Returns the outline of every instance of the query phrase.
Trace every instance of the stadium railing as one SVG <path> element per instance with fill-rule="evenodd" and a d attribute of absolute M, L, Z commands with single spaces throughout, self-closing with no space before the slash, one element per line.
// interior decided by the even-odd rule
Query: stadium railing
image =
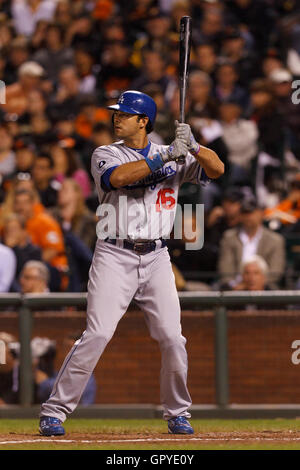
<path fill-rule="evenodd" d="M 214 313 L 215 382 L 216 396 L 216 402 L 218 409 L 226 408 L 229 400 L 229 375 L 228 352 L 227 309 L 241 307 L 249 304 L 261 307 L 267 306 L 277 308 L 281 306 L 295 306 L 299 310 L 300 302 L 300 290 L 295 291 L 258 291 L 251 292 L 247 291 L 233 292 L 179 292 L 179 297 L 182 309 L 196 309 L 210 308 Z M 21 346 L 20 357 L 20 405 L 29 407 L 32 403 L 33 393 L 32 361 L 31 354 L 31 338 L 33 322 L 33 312 L 39 308 L 58 309 L 65 307 L 77 307 L 85 310 L 87 299 L 86 293 L 51 293 L 42 295 L 36 294 L 27 295 L 13 294 L 0 294 L 0 309 L 8 307 L 18 312 L 19 336 Z"/>

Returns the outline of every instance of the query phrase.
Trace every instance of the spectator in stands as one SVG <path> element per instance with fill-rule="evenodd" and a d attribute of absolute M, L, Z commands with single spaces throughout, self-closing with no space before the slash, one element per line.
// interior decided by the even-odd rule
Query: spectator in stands
<path fill-rule="evenodd" d="M 31 191 L 19 190 L 15 192 L 13 204 L 15 212 L 24 218 L 26 225 L 25 225 L 27 233 L 30 235 L 33 243 L 41 248 L 43 261 L 49 263 L 52 267 L 56 268 L 62 279 L 61 286 L 62 289 L 66 288 L 67 282 L 65 278 L 65 274 L 68 269 L 68 265 L 65 250 L 63 235 L 59 226 L 59 225 L 49 214 L 42 210 L 36 213 L 35 210 L 35 204 L 36 202 L 34 193 Z"/>
<path fill-rule="evenodd" d="M 59 75 L 58 82 L 57 91 L 51 100 L 50 105 L 50 113 L 53 118 L 57 118 L 61 115 L 69 115 L 74 119 L 78 113 L 80 108 L 80 100 L 81 96 L 80 91 L 80 81 L 75 66 L 68 65 L 61 68 Z"/>
<path fill-rule="evenodd" d="M 13 346 L 17 344 L 17 341 L 15 337 L 7 332 L 1 331 L 0 334 L 0 340 L 4 341 L 6 349 L 6 364 L 2 364 L 0 367 L 0 406 L 4 406 L 8 404 L 17 404 L 19 399 L 18 390 L 18 361 L 16 356 L 15 351 Z"/>
<path fill-rule="evenodd" d="M 7 113 L 14 113 L 18 116 L 20 116 L 26 112 L 29 100 L 29 93 L 34 90 L 41 88 L 42 83 L 41 80 L 44 75 L 44 69 L 37 63 L 33 61 L 29 61 L 22 64 L 18 70 L 18 81 L 6 87 L 6 104 L 2 104 L 2 109 Z"/>
<path fill-rule="evenodd" d="M 84 199 L 80 185 L 75 180 L 67 177 L 63 182 L 60 190 L 58 194 L 58 205 L 51 212 L 64 230 L 70 230 L 88 247 L 92 250 L 94 247 L 96 239 L 96 216 L 88 210 L 85 204 Z"/>
<path fill-rule="evenodd" d="M 190 109 L 187 114 L 188 117 L 194 116 L 199 117 L 206 117 L 215 118 L 217 115 L 217 106 L 216 102 L 212 97 L 211 93 L 212 89 L 212 81 L 209 75 L 202 71 L 195 71 L 190 74 L 188 92 L 188 97 L 190 101 Z"/>
<path fill-rule="evenodd" d="M 257 79 L 251 83 L 250 89 L 251 107 L 251 120 L 257 123 L 259 134 L 260 149 L 267 153 L 279 161 L 282 159 L 282 153 L 284 140 L 285 136 L 283 116 L 278 111 L 276 102 L 276 98 L 270 81 L 266 79 Z"/>
<path fill-rule="evenodd" d="M 228 17 L 231 24 L 243 24 L 243 31 L 249 31 L 255 40 L 256 51 L 264 50 L 268 46 L 270 37 L 274 30 L 275 22 L 277 17 L 274 14 L 274 9 L 269 7 L 269 5 L 264 2 L 258 2 L 254 0 L 234 0 L 226 3 L 226 8 Z"/>
<path fill-rule="evenodd" d="M 95 148 L 102 145 L 108 145 L 112 143 L 113 139 L 113 133 L 110 125 L 103 123 L 97 123 L 93 128 L 91 139 Z"/>
<path fill-rule="evenodd" d="M 80 81 L 80 89 L 81 93 L 87 94 L 91 94 L 95 92 L 96 84 L 96 68 L 94 67 L 95 59 L 89 49 L 82 47 L 78 47 L 75 51 L 75 55 L 74 57 L 76 68 Z"/>
<path fill-rule="evenodd" d="M 13 140 L 11 136 L 7 127 L 3 123 L 0 127 L 0 175 L 8 175 L 12 173 L 15 169 L 16 162 L 15 161 L 15 153 L 13 150 Z"/>
<path fill-rule="evenodd" d="M 221 177 L 216 181 L 210 181 L 210 184 L 201 189 L 201 200 L 205 207 L 206 212 L 211 210 L 214 205 L 220 203 L 222 192 L 227 186 L 227 180 L 229 171 L 228 150 L 223 138 L 223 130 L 220 123 L 217 119 L 211 119 L 209 115 L 205 116 L 198 118 L 197 116 L 191 117 L 188 120 L 193 130 L 193 133 L 198 142 L 216 152 L 224 164 L 226 169 L 226 175 Z"/>
<path fill-rule="evenodd" d="M 33 181 L 38 192 L 42 204 L 47 208 L 55 206 L 57 202 L 57 192 L 60 187 L 59 182 L 54 179 L 54 172 L 55 164 L 53 159 L 51 155 L 47 153 L 41 151 L 36 157 L 33 166 L 32 171 L 32 175 Z"/>
<path fill-rule="evenodd" d="M 8 49 L 11 44 L 13 40 L 14 34 L 13 28 L 8 23 L 7 19 L 4 15 L 1 19 L 0 24 L 0 43 L 1 47 L 4 51 Z"/>
<path fill-rule="evenodd" d="M 0 79 L 6 83 L 6 104 L 0 104 L 0 226 L 2 235 L 4 217 L 14 212 L 14 195 L 21 188 L 35 192 L 34 215 L 44 213 L 45 208 L 40 202 L 30 174 L 49 171 L 47 164 L 40 169 L 41 159 L 35 162 L 36 156 L 50 151 L 54 158 L 59 180 L 74 178 L 81 184 L 86 204 L 94 213 L 99 205 L 90 171 L 90 158 L 95 147 L 113 142 L 111 119 L 105 107 L 117 98 L 122 90 L 134 86 L 155 98 L 158 108 L 155 133 L 150 136 L 153 141 L 170 143 L 174 135 L 174 121 L 179 117 L 179 91 L 177 87 L 179 55 L 178 46 L 180 17 L 192 15 L 194 23 L 188 95 L 186 102 L 186 118 L 199 142 L 214 150 L 224 162 L 226 169 L 224 176 L 192 194 L 186 186 L 181 189 L 180 200 L 189 203 L 193 201 L 204 202 L 207 216 L 218 221 L 211 228 L 211 236 L 205 235 L 205 245 L 198 258 L 188 260 L 196 265 L 205 263 L 213 271 L 218 250 L 217 242 L 211 242 L 227 224 L 220 210 L 237 208 L 238 204 L 223 199 L 224 192 L 230 184 L 232 154 L 247 164 L 247 178 L 243 181 L 240 174 L 235 180 L 239 186 L 249 183 L 250 166 L 252 170 L 250 184 L 259 201 L 268 206 L 285 203 L 285 216 L 293 216 L 297 209 L 296 196 L 282 201 L 282 191 L 288 187 L 288 175 L 280 170 L 299 172 L 300 166 L 300 115 L 297 104 L 292 103 L 292 80 L 298 78 L 300 46 L 297 17 L 290 14 L 297 11 L 297 2 L 238 0 L 223 2 L 195 0 L 141 0 L 130 2 L 67 0 L 0 0 Z M 84 229 L 73 234 L 73 229 L 63 230 L 69 256 L 78 240 L 70 240 L 79 235 L 88 249 L 93 245 L 92 236 L 86 239 Z M 281 231 L 294 237 L 299 231 L 299 223 L 282 224 Z M 74 150 L 79 157 L 79 168 L 72 172 Z M 50 210 L 65 211 L 53 200 Z M 256 142 L 259 149 L 253 159 Z M 87 261 L 90 254 L 82 249 Z M 88 175 L 82 173 L 81 162 Z M 257 126 L 258 138 L 253 137 Z M 37 183 L 42 194 L 44 189 Z M 79 180 L 78 171 L 84 179 Z"/>
<path fill-rule="evenodd" d="M 228 286 L 232 288 L 240 282 L 241 268 L 243 262 L 252 255 L 261 255 L 267 263 L 269 271 L 267 279 L 269 284 L 272 288 L 276 288 L 283 275 L 285 266 L 285 242 L 283 236 L 273 232 L 263 226 L 263 212 L 254 199 L 246 198 L 243 202 L 241 209 L 241 223 L 240 227 L 234 228 L 225 232 L 220 243 L 220 254 L 218 264 L 218 270 L 220 277 L 222 286 Z"/>
<path fill-rule="evenodd" d="M 50 152 L 54 163 L 53 172 L 54 180 L 60 184 L 67 178 L 71 178 L 75 180 L 79 185 L 82 191 L 84 198 L 90 197 L 91 191 L 91 186 L 89 177 L 86 171 L 81 167 L 78 156 L 72 147 L 68 147 L 68 142 L 62 140 L 57 144 L 55 144 L 51 147 Z"/>
<path fill-rule="evenodd" d="M 30 47 L 33 53 L 44 47 L 44 46 L 46 35 L 47 28 L 49 23 L 47 20 L 42 19 L 37 21 L 35 29 L 33 33 L 30 38 Z"/>
<path fill-rule="evenodd" d="M 48 286 L 50 279 L 50 274 L 46 264 L 40 261 L 30 260 L 25 263 L 22 269 L 20 274 L 19 279 L 22 294 L 35 293 L 45 293 L 49 292 Z"/>
<path fill-rule="evenodd" d="M 214 89 L 214 93 L 218 101 L 221 102 L 235 101 L 240 105 L 242 109 L 246 109 L 248 105 L 249 99 L 248 95 L 245 89 L 241 87 L 238 83 L 239 78 L 237 68 L 233 63 L 229 62 L 224 63 L 219 65 L 216 72 L 216 84 Z"/>
<path fill-rule="evenodd" d="M 290 72 L 284 68 L 279 70 L 274 70 L 270 75 L 270 79 L 273 84 L 276 98 L 278 103 L 278 109 L 283 117 L 289 131 L 289 143 L 292 151 L 299 160 L 300 156 L 300 116 L 298 104 L 293 102 L 292 97 L 292 82 L 293 78 Z"/>
<path fill-rule="evenodd" d="M 206 43 L 202 44 L 196 45 L 194 52 L 195 52 L 194 62 L 190 65 L 192 70 L 200 70 L 208 74 L 214 83 L 215 80 L 215 74 L 217 66 L 217 56 L 215 48 L 212 43 Z"/>
<path fill-rule="evenodd" d="M 90 159 L 93 152 L 96 148 L 103 145 L 107 145 L 111 144 L 114 140 L 112 129 L 110 124 L 100 122 L 95 124 L 92 131 L 90 138 L 86 140 L 84 145 L 80 152 L 82 161 L 84 167 L 88 173 L 90 178 Z"/>
<path fill-rule="evenodd" d="M 163 90 L 164 96 L 167 102 L 169 98 L 176 85 L 171 77 L 167 76 L 166 71 L 166 60 L 160 52 L 149 49 L 143 51 L 143 60 L 142 71 L 140 75 L 133 81 L 131 85 L 132 89 L 140 90 L 151 84 L 155 84 L 159 86 Z"/>
<path fill-rule="evenodd" d="M 64 46 L 64 33 L 63 28 L 59 25 L 51 22 L 47 27 L 45 35 L 45 47 L 39 50 L 34 54 L 33 59 L 41 65 L 46 72 L 48 77 L 52 82 L 56 82 L 61 68 L 69 64 L 73 64 L 74 58 L 73 50 Z"/>
<path fill-rule="evenodd" d="M 251 185 L 252 174 L 251 173 L 253 161 L 258 152 L 258 147 L 257 143 L 258 137 L 258 130 L 255 122 L 241 118 L 242 110 L 241 105 L 237 102 L 233 100 L 222 102 L 219 109 L 223 133 L 223 139 L 228 150 L 228 158 L 230 165 L 228 180 L 230 185 Z"/>
<path fill-rule="evenodd" d="M 247 89 L 250 81 L 257 77 L 259 73 L 258 59 L 249 44 L 253 45 L 253 38 L 251 33 L 243 31 L 243 33 L 239 28 L 235 28 L 230 26 L 231 27 L 226 28 L 222 41 L 220 60 L 228 61 L 235 66 L 239 79 L 239 84 Z"/>
<path fill-rule="evenodd" d="M 290 184 L 290 188 L 287 196 L 276 205 L 274 207 L 266 208 L 264 214 L 265 219 L 271 223 L 274 221 L 280 222 L 277 225 L 278 229 L 281 225 L 293 225 L 300 221 L 300 173 L 298 173 L 293 179 Z"/>
<path fill-rule="evenodd" d="M 224 20 L 224 16 L 222 11 L 217 9 L 207 9 L 203 12 L 200 23 L 198 28 L 194 28 L 193 32 L 193 36 L 196 43 L 209 42 L 215 44 L 219 50 L 222 38 L 222 33 Z"/>
<path fill-rule="evenodd" d="M 17 262 L 16 271 L 16 278 L 18 277 L 25 263 L 30 260 L 41 260 L 41 252 L 39 248 L 31 243 L 28 233 L 26 232 L 24 220 L 16 214 L 11 213 L 4 218 L 3 236 L 2 236 L 4 244 L 9 247 L 13 250 L 16 257 Z"/>
<path fill-rule="evenodd" d="M 13 0 L 11 10 L 13 16 L 14 26 L 18 34 L 28 36 L 32 35 L 35 29 L 37 22 L 42 19 L 47 20 L 52 20 L 55 10 L 56 3 L 55 0 Z"/>
<path fill-rule="evenodd" d="M 13 175 L 17 175 L 19 173 L 31 173 L 31 172 L 35 157 L 35 152 L 36 150 L 33 143 L 24 139 L 20 138 L 15 141 L 15 146 L 16 164 L 15 169 Z"/>
<path fill-rule="evenodd" d="M 81 138 L 86 139 L 90 138 L 92 133 L 93 127 L 98 123 L 111 123 L 111 116 L 106 108 L 101 107 L 97 105 L 97 98 L 93 95 L 84 95 L 80 101 L 80 110 L 77 117 L 75 121 L 75 129 L 77 133 Z"/>
<path fill-rule="evenodd" d="M 89 48 L 94 56 L 97 58 L 102 49 L 102 39 L 98 29 L 90 13 L 83 11 L 85 7 L 85 2 L 77 2 L 77 6 L 79 9 L 78 13 L 75 13 L 76 8 L 74 0 L 72 2 L 72 9 L 73 19 L 66 33 L 66 45 L 70 46 L 71 48 L 76 49 L 79 47 L 85 47 Z"/>
<path fill-rule="evenodd" d="M 3 218 L 15 211 L 14 210 L 14 199 L 15 193 L 19 190 L 28 190 L 33 192 L 35 201 L 34 205 L 34 209 L 35 213 L 39 212 L 44 210 L 44 206 L 41 205 L 39 197 L 33 181 L 31 177 L 30 173 L 23 172 L 19 172 L 12 178 L 8 187 L 5 194 L 5 198 L 1 206 L 0 215 L 0 227 L 3 228 Z"/>
<path fill-rule="evenodd" d="M 14 280 L 16 271 L 16 266 L 17 262 L 16 257 L 12 249 L 0 243 L 0 261 L 1 259 L 0 268 L 0 293 L 4 293 L 9 292 Z"/>
<path fill-rule="evenodd" d="M 108 93 L 114 90 L 124 90 L 130 87 L 132 82 L 138 75 L 137 69 L 130 61 L 131 48 L 127 41 L 114 40 L 105 44 L 102 57 L 102 66 L 97 79 L 97 87 L 99 91 L 103 88 L 103 92 Z"/>
<path fill-rule="evenodd" d="M 276 49 L 270 48 L 267 52 L 267 54 L 263 57 L 261 65 L 262 73 L 263 77 L 261 77 L 261 79 L 266 78 L 264 79 L 268 79 L 273 71 L 284 68 L 284 65 L 282 61 L 278 52 Z"/>
<path fill-rule="evenodd" d="M 71 3 L 70 0 L 60 0 L 56 5 L 55 13 L 54 17 L 54 21 L 61 26 L 66 29 L 70 26 L 72 19 Z"/>
<path fill-rule="evenodd" d="M 205 232 L 205 242 L 212 246 L 215 252 L 217 252 L 220 244 L 221 239 L 225 231 L 239 226 L 241 219 L 241 208 L 242 202 L 245 197 L 245 195 L 241 188 L 237 187 L 231 187 L 226 190 L 222 196 L 221 206 L 216 206 L 206 215 Z"/>
<path fill-rule="evenodd" d="M 270 290 L 270 288 L 267 284 L 268 266 L 265 260 L 261 256 L 257 255 L 253 255 L 242 263 L 241 273 L 242 277 L 242 281 L 234 286 L 233 290 L 256 291 Z"/>
<path fill-rule="evenodd" d="M 176 117 L 178 106 L 177 100 L 179 100 L 178 90 L 175 90 L 170 102 L 170 106 L 166 110 L 166 103 L 164 97 L 163 91 L 159 85 L 149 85 L 143 89 L 143 92 L 147 94 L 153 98 L 157 106 L 157 113 L 155 123 L 155 131 L 161 138 L 165 144 L 171 143 L 175 130 L 175 126 L 174 124 Z M 188 109 L 189 105 L 188 99 L 186 102 L 186 109 Z M 150 141 L 151 139 L 151 135 L 150 133 Z"/>
<path fill-rule="evenodd" d="M 29 120 L 34 117 L 40 118 L 44 118 L 46 117 L 48 112 L 47 107 L 47 96 L 42 90 L 36 89 L 30 92 L 28 96 L 28 100 L 29 100 L 27 108 L 28 118 L 24 115 L 24 120 Z"/>
<path fill-rule="evenodd" d="M 5 81 L 6 85 L 10 85 L 18 80 L 18 76 L 17 71 L 19 67 L 30 59 L 30 51 L 28 41 L 25 37 L 20 36 L 11 40 L 10 45 L 10 49 L 8 57 L 8 63 L 5 72 Z M 2 43 L 2 47 L 4 46 Z"/>
<path fill-rule="evenodd" d="M 170 17 L 157 8 L 155 8 L 150 10 L 149 14 L 145 22 L 145 29 L 146 33 L 137 39 L 133 46 L 133 52 L 131 60 L 136 67 L 140 69 L 142 66 L 142 60 L 143 50 L 148 49 L 157 51 L 165 56 L 168 56 L 171 45 L 172 37 L 170 30 L 170 26 L 171 24 Z"/>

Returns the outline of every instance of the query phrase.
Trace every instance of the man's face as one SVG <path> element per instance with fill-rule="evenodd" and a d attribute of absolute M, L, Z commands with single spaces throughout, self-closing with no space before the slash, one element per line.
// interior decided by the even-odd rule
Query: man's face
<path fill-rule="evenodd" d="M 170 26 L 170 22 L 169 18 L 165 17 L 160 17 L 162 18 L 157 18 L 149 19 L 146 26 L 147 30 L 152 37 L 157 38 L 164 38 L 168 32 L 169 26 Z"/>
<path fill-rule="evenodd" d="M 264 290 L 265 284 L 266 281 L 265 276 L 260 268 L 256 262 L 254 262 L 245 266 L 243 273 L 243 281 L 247 290 L 255 291 L 256 290 Z"/>
<path fill-rule="evenodd" d="M 32 267 L 27 267 L 22 271 L 19 279 L 22 293 L 40 293 L 44 292 L 46 287 L 45 283 L 39 276 L 38 270 L 36 268 Z"/>
<path fill-rule="evenodd" d="M 229 217 L 229 218 L 238 216 L 240 213 L 241 203 L 237 201 L 225 200 L 224 200 L 222 204 L 225 214 L 225 216 Z"/>
<path fill-rule="evenodd" d="M 196 50 L 196 59 L 197 63 L 200 67 L 203 70 L 210 69 L 214 67 L 216 63 L 217 58 L 213 48 L 211 46 L 207 45 L 201 45 L 203 46 L 199 46 Z"/>
<path fill-rule="evenodd" d="M 33 205 L 34 203 L 29 194 L 20 194 L 15 197 L 14 204 L 14 211 L 19 215 L 23 216 L 25 220 L 29 219 L 32 215 L 33 213 Z"/>
<path fill-rule="evenodd" d="M 34 161 L 35 156 L 33 151 L 28 148 L 24 147 L 25 148 L 18 149 L 16 152 L 16 160 L 17 166 L 19 171 L 26 171 L 30 169 L 31 168 Z"/>
<path fill-rule="evenodd" d="M 6 151 L 11 149 L 12 145 L 12 139 L 10 135 L 6 129 L 4 128 L 0 128 L 0 151 Z"/>
<path fill-rule="evenodd" d="M 52 178 L 53 171 L 51 167 L 50 166 L 48 159 L 44 158 L 37 158 L 34 164 L 32 173 L 34 181 L 37 183 L 48 181 Z"/>
<path fill-rule="evenodd" d="M 263 218 L 263 214 L 261 210 L 257 209 L 253 211 L 248 213 L 242 213 L 241 216 L 241 222 L 245 230 L 252 230 L 259 229 L 257 228 L 261 225 Z"/>
<path fill-rule="evenodd" d="M 218 82 L 223 85 L 230 85 L 234 84 L 237 78 L 234 68 L 230 65 L 224 65 L 219 68 L 219 69 L 217 74 Z"/>
<path fill-rule="evenodd" d="M 113 115 L 114 129 L 115 135 L 119 138 L 123 138 L 132 137 L 136 135 L 140 132 L 141 128 L 141 123 L 147 121 L 139 121 L 138 116 L 134 114 L 131 114 L 120 111 L 115 111 Z"/>
<path fill-rule="evenodd" d="M 210 92 L 210 88 L 211 88 L 208 82 L 204 79 L 200 77 L 194 76 L 190 78 L 189 91 L 189 97 L 194 101 L 205 99 L 207 98 Z"/>
<path fill-rule="evenodd" d="M 24 238 L 24 230 L 18 220 L 13 219 L 7 222 L 6 223 L 3 229 L 3 235 L 5 243 L 9 246 L 15 246 L 22 242 Z"/>
<path fill-rule="evenodd" d="M 155 81 L 157 80 L 164 74 L 165 64 L 162 58 L 158 53 L 152 51 L 144 54 L 144 68 L 146 75 L 147 73 L 148 78 L 152 79 Z"/>
<path fill-rule="evenodd" d="M 276 96 L 280 98 L 284 97 L 288 97 L 291 93 L 291 82 L 289 81 L 283 81 L 285 82 L 277 83 L 274 86 L 274 88 Z"/>

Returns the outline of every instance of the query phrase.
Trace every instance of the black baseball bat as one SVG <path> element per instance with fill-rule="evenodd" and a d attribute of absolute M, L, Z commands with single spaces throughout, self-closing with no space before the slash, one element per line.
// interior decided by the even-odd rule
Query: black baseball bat
<path fill-rule="evenodd" d="M 185 110 L 186 94 L 188 77 L 189 69 L 190 55 L 191 43 L 192 21 L 191 17 L 187 16 L 183 16 L 180 21 L 180 33 L 179 56 L 179 69 L 180 91 L 180 111 L 179 122 L 183 123 L 185 120 Z M 178 163 L 184 164 L 184 156 L 178 158 Z"/>

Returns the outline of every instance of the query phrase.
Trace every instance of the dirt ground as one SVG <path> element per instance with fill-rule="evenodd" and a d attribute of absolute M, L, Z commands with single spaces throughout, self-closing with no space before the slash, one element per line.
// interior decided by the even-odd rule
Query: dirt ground
<path fill-rule="evenodd" d="M 251 432 L 243 432 L 239 431 L 233 432 L 216 432 L 196 433 L 192 435 L 171 435 L 167 433 L 158 434 L 148 433 L 144 433 L 126 434 L 122 433 L 118 434 L 99 433 L 78 433 L 74 432 L 61 436 L 45 437 L 38 434 L 33 434 L 25 433 L 23 434 L 10 432 L 9 434 L 0 434 L 0 444 L 17 443 L 17 442 L 24 443 L 47 441 L 82 443 L 114 443 L 125 444 L 130 442 L 135 443 L 176 442 L 179 444 L 183 442 L 196 441 L 206 443 L 214 443 L 221 442 L 234 443 L 241 442 L 245 443 L 258 442 L 272 442 L 277 443 L 300 442 L 300 431 L 267 431 Z"/>

